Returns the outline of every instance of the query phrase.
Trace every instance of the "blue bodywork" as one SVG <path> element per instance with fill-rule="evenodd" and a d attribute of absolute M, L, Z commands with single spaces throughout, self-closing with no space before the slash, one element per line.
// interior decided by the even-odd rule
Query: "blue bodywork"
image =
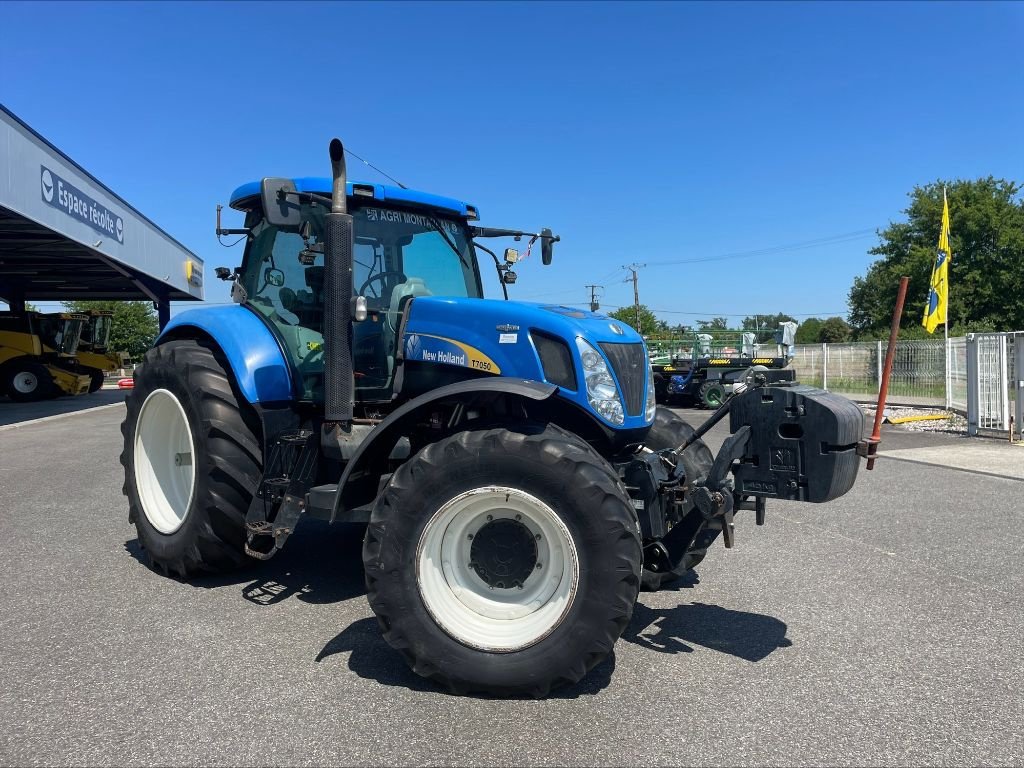
<path fill-rule="evenodd" d="M 642 344 L 642 338 L 629 326 L 600 314 L 563 306 L 469 298 L 421 296 L 412 300 L 400 348 L 406 360 L 467 368 L 476 373 L 547 382 L 533 332 L 540 331 L 565 342 L 573 362 L 578 389 L 559 386 L 558 395 L 573 402 L 613 429 L 628 430 L 650 426 L 643 413 L 626 414 L 623 425 L 605 423 L 590 407 L 583 378 L 582 362 L 574 339 L 581 336 L 604 358 L 614 379 L 616 370 L 599 344 Z M 223 349 L 244 397 L 251 403 L 285 402 L 295 399 L 297 389 L 288 359 L 274 334 L 254 311 L 242 306 L 198 308 L 177 314 L 163 331 L 161 339 L 195 334 L 194 328 L 210 337 Z M 347 185 L 348 197 L 378 201 L 424 207 L 470 219 L 477 218 L 477 210 L 466 202 L 398 187 L 354 182 Z M 261 183 L 255 181 L 238 187 L 231 196 L 230 206 L 240 211 L 259 208 Z M 297 191 L 331 195 L 331 179 L 310 177 L 293 179 Z M 617 380 L 620 396 L 625 397 L 625 387 Z"/>
<path fill-rule="evenodd" d="M 242 306 L 221 306 L 192 309 L 182 312 L 171 319 L 157 341 L 170 337 L 182 336 L 195 337 L 195 328 L 211 337 L 220 347 L 226 356 L 243 395 L 251 404 L 293 400 L 293 386 L 286 358 L 278 342 L 261 318 L 252 311 Z"/>
<path fill-rule="evenodd" d="M 403 339 L 405 358 L 429 362 L 446 362 L 501 375 L 547 382 L 531 332 L 536 329 L 566 342 L 572 356 L 579 388 L 575 390 L 559 387 L 559 394 L 592 413 L 582 379 L 582 363 L 575 342 L 576 336 L 585 339 L 603 356 L 599 343 L 642 343 L 642 338 L 628 325 L 602 315 L 571 307 L 496 300 L 462 298 L 420 297 L 413 300 Z M 641 415 L 627 415 L 623 424 L 614 426 L 619 430 L 646 427 L 651 423 Z M 481 353 L 475 365 L 473 350 Z M 625 390 L 620 382 L 616 381 L 620 394 Z M 605 358 L 614 379 L 613 368 Z"/>
<path fill-rule="evenodd" d="M 465 217 L 477 218 L 478 214 L 476 207 L 459 200 L 395 186 L 357 182 L 349 182 L 346 186 L 346 195 L 354 201 L 371 199 L 378 201 L 427 207 L 446 213 L 454 214 Z M 230 207 L 239 210 L 248 210 L 259 204 L 261 189 L 261 181 L 254 181 L 242 185 L 233 192 L 230 199 Z M 332 191 L 332 179 L 317 177 L 292 178 L 298 192 L 316 193 L 330 196 Z M 356 187 L 361 194 L 355 194 Z M 372 198 L 368 194 L 372 190 Z"/>

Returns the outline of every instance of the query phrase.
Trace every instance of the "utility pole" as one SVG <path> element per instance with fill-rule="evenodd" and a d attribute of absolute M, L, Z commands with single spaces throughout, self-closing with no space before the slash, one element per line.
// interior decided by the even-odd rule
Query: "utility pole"
<path fill-rule="evenodd" d="M 597 285 L 586 285 L 585 287 L 590 289 L 591 292 L 590 307 L 591 312 L 597 312 L 599 308 L 598 298 L 596 294 L 597 289 L 603 289 L 605 286 Z"/>
<path fill-rule="evenodd" d="M 636 328 L 637 332 L 642 334 L 641 330 L 640 307 L 638 292 L 637 270 L 645 267 L 646 264 L 633 263 L 629 265 L 624 265 L 623 269 L 630 271 L 632 274 L 631 278 L 628 278 L 622 282 L 628 282 L 632 280 L 633 285 L 635 317 Z"/>

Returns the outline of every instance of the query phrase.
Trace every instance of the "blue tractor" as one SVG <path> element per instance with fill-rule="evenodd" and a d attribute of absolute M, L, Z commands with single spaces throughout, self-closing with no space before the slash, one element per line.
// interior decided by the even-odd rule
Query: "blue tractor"
<path fill-rule="evenodd" d="M 154 568 L 177 577 L 224 571 L 277 553 L 303 517 L 366 523 L 363 552 L 368 598 L 386 639 L 417 672 L 457 692 L 544 696 L 554 686 L 578 681 L 609 653 L 628 623 L 641 586 L 652 590 L 696 565 L 719 535 L 731 547 L 733 512 L 750 508 L 762 523 L 767 497 L 823 502 L 847 492 L 856 476 L 863 418 L 857 406 L 824 392 L 791 384 L 767 386 L 755 376 L 707 422 L 730 416 L 731 435 L 716 458 L 683 420 L 656 404 L 651 367 L 643 340 L 631 327 L 605 316 L 573 308 L 483 299 L 481 253 L 490 254 L 503 289 L 515 280 L 516 251 L 508 249 L 503 260 L 478 241 L 490 237 L 527 238 L 548 265 L 556 235 L 477 226 L 477 209 L 463 202 L 400 187 L 346 182 L 343 146 L 335 139 L 329 147 L 333 178 L 264 179 L 236 189 L 230 206 L 245 213 L 243 264 L 217 270 L 238 305 L 194 309 L 175 316 L 137 370 L 122 429 L 129 517 Z"/>

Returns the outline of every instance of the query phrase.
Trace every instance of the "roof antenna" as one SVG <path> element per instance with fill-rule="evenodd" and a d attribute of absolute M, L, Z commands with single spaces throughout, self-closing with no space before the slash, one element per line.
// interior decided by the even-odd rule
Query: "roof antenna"
<path fill-rule="evenodd" d="M 383 171 L 354 152 L 346 147 L 344 151 L 363 163 L 386 178 L 390 180 L 403 189 L 407 189 L 406 185 L 403 184 L 392 176 Z"/>

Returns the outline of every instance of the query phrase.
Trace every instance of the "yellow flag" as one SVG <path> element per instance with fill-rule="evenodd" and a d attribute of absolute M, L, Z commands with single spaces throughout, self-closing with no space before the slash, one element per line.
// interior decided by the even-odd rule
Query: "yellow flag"
<path fill-rule="evenodd" d="M 944 204 L 938 250 L 931 275 L 929 297 L 924 312 L 922 324 L 929 333 L 933 333 L 938 326 L 947 322 L 948 302 L 948 266 L 951 256 L 949 241 L 950 229 L 950 221 L 948 205 L 944 189 Z"/>

